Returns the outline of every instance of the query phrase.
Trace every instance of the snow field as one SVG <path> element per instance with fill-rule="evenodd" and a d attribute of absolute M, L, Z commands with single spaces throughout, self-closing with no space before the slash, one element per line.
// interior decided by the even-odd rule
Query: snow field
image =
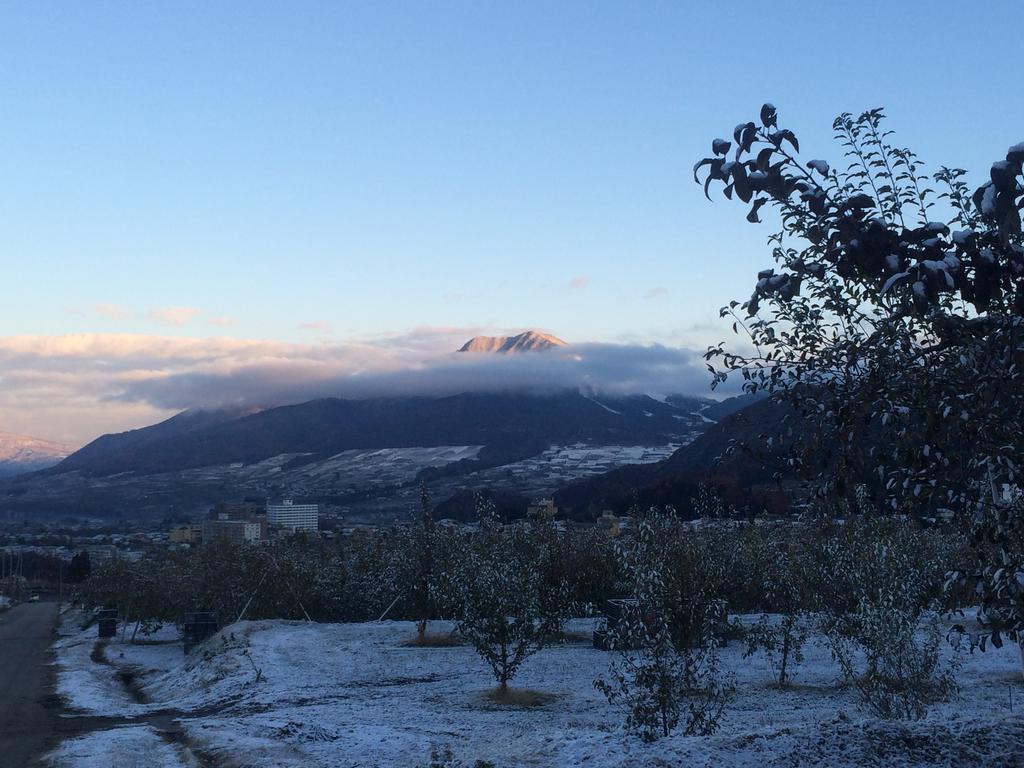
<path fill-rule="evenodd" d="M 77 707 L 131 713 L 142 707 L 175 708 L 191 714 L 181 721 L 192 744 L 225 766 L 428 766 L 432 749 L 450 748 L 456 765 L 471 766 L 480 759 L 498 766 L 724 766 L 731 768 L 825 764 L 832 766 L 990 766 L 1024 765 L 1024 691 L 1016 648 L 966 656 L 961 671 L 961 700 L 935 706 L 923 722 L 893 723 L 877 720 L 859 708 L 855 692 L 835 685 L 838 672 L 822 639 L 813 637 L 790 690 L 778 691 L 763 657 L 742 658 L 742 647 L 734 642 L 722 650 L 723 668 L 737 687 L 717 735 L 710 737 L 673 736 L 647 745 L 621 729 L 622 716 L 593 686 L 593 679 L 606 671 L 610 656 L 581 642 L 551 647 L 528 659 L 512 686 L 556 694 L 548 704 L 528 709 L 500 706 L 483 698 L 495 681 L 469 647 L 410 648 L 401 644 L 416 633 L 413 623 L 316 624 L 263 620 L 230 625 L 185 659 L 179 644 L 109 646 L 107 656 L 113 664 L 143 670 L 136 678 L 153 704 L 143 705 L 119 698 L 90 677 L 112 677 L 111 668 L 91 662 L 78 646 L 91 647 L 91 637 L 72 637 L 58 645 L 63 692 Z M 575 620 L 567 629 L 587 634 L 593 627 L 593 620 Z M 448 627 L 435 621 L 430 631 L 444 631 Z"/>
<path fill-rule="evenodd" d="M 148 726 L 124 726 L 95 732 L 66 741 L 48 757 L 51 768 L 142 768 L 198 768 L 198 764 L 173 746 L 164 741 L 154 729 Z"/>

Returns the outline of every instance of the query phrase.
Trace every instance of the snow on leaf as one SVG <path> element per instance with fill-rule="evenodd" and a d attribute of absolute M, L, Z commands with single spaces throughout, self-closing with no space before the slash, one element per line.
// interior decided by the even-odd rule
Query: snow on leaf
<path fill-rule="evenodd" d="M 808 167 L 817 172 L 823 176 L 828 176 L 830 168 L 829 164 L 823 160 L 812 160 L 807 163 Z"/>

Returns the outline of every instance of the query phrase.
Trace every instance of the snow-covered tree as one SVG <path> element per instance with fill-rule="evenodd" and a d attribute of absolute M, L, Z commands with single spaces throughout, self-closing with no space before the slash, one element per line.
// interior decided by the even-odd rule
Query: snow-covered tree
<path fill-rule="evenodd" d="M 784 687 L 791 681 L 794 667 L 803 661 L 802 652 L 810 633 L 811 622 L 807 607 L 809 603 L 806 565 L 800 549 L 795 546 L 789 532 L 777 532 L 769 537 L 766 549 L 768 556 L 760 560 L 761 608 L 777 615 L 770 617 L 766 615 L 746 634 L 747 650 L 744 656 L 750 656 L 759 650 L 764 654 L 775 674 L 779 686 Z"/>
<path fill-rule="evenodd" d="M 417 643 L 424 643 L 428 621 L 437 612 L 431 587 L 436 566 L 435 549 L 437 534 L 434 523 L 429 492 L 425 484 L 420 487 L 419 506 L 408 527 L 402 530 L 390 559 L 394 588 L 405 611 L 417 622 Z"/>
<path fill-rule="evenodd" d="M 954 650 L 945 661 L 942 650 L 946 642 L 938 620 L 937 605 L 928 597 L 934 590 L 936 574 L 923 566 L 913 548 L 900 542 L 900 532 L 880 525 L 871 525 L 874 542 L 872 555 L 858 558 L 846 564 L 846 577 L 852 609 L 825 611 L 823 627 L 830 642 L 833 655 L 845 677 L 860 693 L 862 702 L 879 716 L 893 718 L 921 718 L 926 714 L 928 706 L 957 695 L 956 672 L 959 662 L 957 635 L 951 635 Z"/>
<path fill-rule="evenodd" d="M 752 297 L 722 309 L 745 339 L 744 348 L 733 352 L 718 344 L 706 353 L 717 383 L 739 374 L 747 391 L 767 391 L 787 406 L 788 416 L 778 433 L 767 436 L 781 461 L 780 472 L 803 478 L 807 493 L 850 498 L 856 485 L 865 484 L 874 500 L 889 510 L 932 516 L 947 512 L 976 520 L 983 559 L 979 570 L 952 576 L 977 584 L 984 595 L 1016 595 L 1016 575 L 1024 571 L 1021 550 L 1003 550 L 997 542 L 1016 539 L 1024 521 L 1017 506 L 1004 504 L 999 489 L 1018 486 L 1024 462 L 1024 250 L 1020 215 L 1024 202 L 1024 143 L 1012 146 L 972 194 L 961 169 L 943 167 L 929 176 L 912 151 L 894 145 L 880 109 L 838 117 L 832 126 L 848 163 L 840 169 L 821 159 L 803 160 L 795 133 L 779 127 L 776 107 L 765 103 L 757 120 L 737 125 L 732 140 L 714 139 L 711 156 L 696 163 L 707 195 L 713 187 L 749 205 L 748 221 L 757 222 L 765 206 L 777 209 L 782 229 L 770 239 L 776 266 L 759 272 Z M 1004 610 L 990 613 L 990 632 L 1022 640 L 1022 612 L 1003 599 Z"/>
<path fill-rule="evenodd" d="M 459 636 L 469 643 L 491 669 L 503 694 L 525 660 L 541 649 L 560 633 L 568 605 L 560 609 L 542 599 L 544 552 L 539 549 L 525 526 L 502 526 L 493 503 L 478 495 L 479 530 L 465 536 L 459 554 L 438 577 L 437 590 L 449 612 L 454 616 Z"/>
<path fill-rule="evenodd" d="M 625 708 L 625 727 L 647 741 L 670 735 L 683 722 L 684 733 L 706 735 L 715 731 L 728 698 L 729 688 L 720 679 L 715 631 L 724 610 L 721 600 L 702 593 L 679 594 L 679 581 L 671 575 L 679 563 L 674 561 L 672 543 L 680 539 L 678 522 L 673 514 L 654 510 L 639 516 L 634 536 L 622 539 L 616 544 L 616 556 L 629 588 L 629 598 L 622 603 L 623 615 L 609 631 L 609 644 L 616 655 L 606 678 L 595 679 L 595 685 L 611 702 Z"/>

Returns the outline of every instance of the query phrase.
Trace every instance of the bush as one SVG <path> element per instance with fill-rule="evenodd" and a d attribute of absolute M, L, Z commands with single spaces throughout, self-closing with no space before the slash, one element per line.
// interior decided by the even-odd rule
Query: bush
<path fill-rule="evenodd" d="M 569 607 L 567 598 L 558 599 L 543 583 L 543 567 L 546 557 L 543 540 L 530 534 L 530 529 L 521 524 L 505 529 L 497 519 L 492 503 L 480 500 L 480 530 L 464 537 L 460 553 L 448 568 L 438 574 L 435 590 L 439 603 L 448 607 L 454 616 L 458 633 L 491 668 L 501 690 L 505 691 L 523 662 L 559 635 Z"/>
<path fill-rule="evenodd" d="M 685 734 L 709 735 L 716 730 L 731 689 L 720 681 L 715 631 L 724 612 L 724 605 L 711 588 L 716 579 L 704 581 L 700 555 L 703 550 L 681 535 L 679 525 L 673 514 L 653 510 L 639 517 L 635 537 L 615 543 L 616 558 L 631 590 L 622 618 L 609 633 L 609 644 L 618 654 L 609 671 L 609 680 L 599 679 L 593 684 L 613 703 L 626 708 L 625 727 L 647 741 L 670 735 L 683 721 Z"/>
<path fill-rule="evenodd" d="M 854 614 L 827 626 L 834 657 L 841 667 L 844 677 L 857 688 L 863 704 L 882 718 L 917 719 L 923 718 L 929 705 L 954 697 L 958 692 L 955 674 L 959 665 L 957 657 L 945 665 L 941 662 L 941 650 L 944 639 L 936 614 L 924 616 L 899 606 L 893 600 L 877 603 L 863 603 Z"/>
<path fill-rule="evenodd" d="M 942 633 L 933 607 L 937 565 L 906 539 L 906 529 L 865 520 L 851 530 L 852 549 L 865 548 L 857 559 L 842 558 L 843 585 L 850 590 L 849 598 L 826 607 L 822 625 L 845 678 L 857 688 L 865 705 L 880 716 L 888 718 L 922 718 L 929 705 L 957 694 L 955 672 L 958 662 L 958 654 L 947 665 L 941 662 Z"/>

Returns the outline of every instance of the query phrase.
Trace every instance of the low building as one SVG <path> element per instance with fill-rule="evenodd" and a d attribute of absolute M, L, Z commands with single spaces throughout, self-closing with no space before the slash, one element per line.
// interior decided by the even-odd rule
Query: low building
<path fill-rule="evenodd" d="M 539 518 L 554 519 L 558 513 L 558 508 L 552 499 L 539 499 L 528 505 L 527 510 L 527 518 Z"/>
<path fill-rule="evenodd" d="M 203 540 L 203 525 L 199 524 L 186 524 L 172 527 L 168 534 L 168 538 L 171 543 L 197 543 Z"/>
<path fill-rule="evenodd" d="M 596 526 L 600 529 L 606 530 L 610 535 L 615 537 L 619 536 L 632 525 L 632 518 L 628 516 L 616 516 L 612 510 L 604 510 L 601 515 L 595 522 Z"/>
<path fill-rule="evenodd" d="M 227 520 L 215 519 L 206 521 L 202 527 L 202 539 L 204 543 L 223 542 L 232 544 L 255 543 L 261 540 L 261 526 L 259 522 L 253 522 L 242 520 Z"/>
<path fill-rule="evenodd" d="M 240 520 L 253 521 L 258 519 L 265 514 L 264 505 L 254 502 L 245 501 L 241 502 L 220 502 L 211 509 L 208 517 L 213 518 L 227 520 Z"/>
<path fill-rule="evenodd" d="M 319 504 L 296 504 L 290 499 L 286 499 L 278 503 L 268 502 L 266 507 L 267 523 L 278 528 L 293 531 L 300 531 L 317 532 L 319 528 Z"/>
<path fill-rule="evenodd" d="M 248 523 L 258 523 L 260 528 L 258 538 L 265 541 L 268 537 L 268 527 L 265 509 L 263 504 L 246 501 L 238 503 L 220 502 L 209 512 L 208 519 L 222 521 L 240 521 Z"/>
<path fill-rule="evenodd" d="M 91 545 L 84 548 L 88 552 L 90 564 L 104 563 L 119 558 L 121 553 L 114 545 L 107 544 L 105 545 Z"/>

